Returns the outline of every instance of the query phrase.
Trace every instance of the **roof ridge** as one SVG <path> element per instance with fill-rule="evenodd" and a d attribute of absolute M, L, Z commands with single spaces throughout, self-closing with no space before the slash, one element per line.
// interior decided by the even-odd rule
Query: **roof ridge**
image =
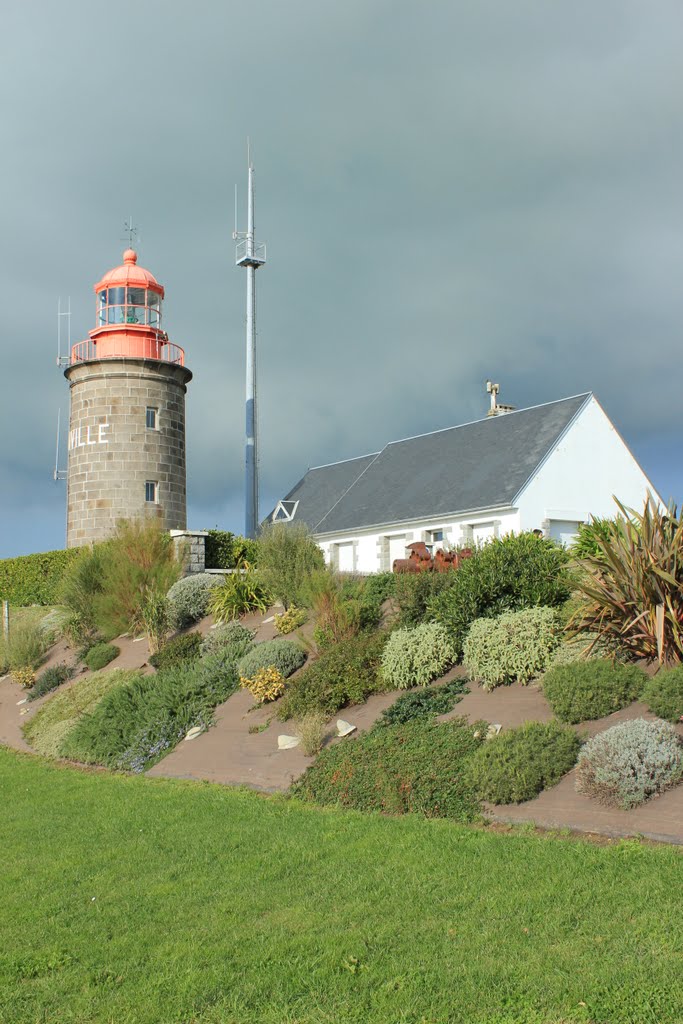
<path fill-rule="evenodd" d="M 428 436 L 452 430 L 456 430 L 479 423 L 483 423 L 496 420 L 501 416 L 486 416 L 478 419 L 467 421 L 463 423 L 401 438 L 387 443 L 385 447 Z M 549 406 L 571 401 L 580 398 L 586 399 L 593 396 L 593 392 L 589 391 L 548 402 L 513 410 L 504 414 L 507 417 Z"/>
<path fill-rule="evenodd" d="M 336 465 L 340 465 L 349 462 L 358 461 L 365 458 L 376 457 L 380 454 L 383 449 L 379 451 L 368 453 L 353 457 L 315 466 L 309 466 L 307 472 L 311 472 L 318 469 L 329 468 Z"/>

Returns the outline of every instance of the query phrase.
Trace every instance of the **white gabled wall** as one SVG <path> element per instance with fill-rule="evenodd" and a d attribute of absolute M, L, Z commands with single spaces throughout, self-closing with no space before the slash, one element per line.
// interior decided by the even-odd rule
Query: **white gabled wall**
<path fill-rule="evenodd" d="M 549 520 L 551 535 L 567 533 L 567 524 L 587 521 L 590 516 L 613 517 L 618 511 L 613 499 L 613 494 L 627 506 L 637 509 L 642 507 L 649 489 L 658 498 L 651 484 L 595 398 L 591 397 L 555 448 L 520 494 L 517 501 L 520 517 L 520 529 L 527 530 L 542 528 Z"/>

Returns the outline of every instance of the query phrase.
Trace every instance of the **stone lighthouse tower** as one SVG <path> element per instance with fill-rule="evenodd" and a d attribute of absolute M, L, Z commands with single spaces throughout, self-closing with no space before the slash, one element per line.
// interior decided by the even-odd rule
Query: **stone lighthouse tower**
<path fill-rule="evenodd" d="M 154 515 L 165 529 L 186 529 L 185 393 L 192 374 L 184 365 L 184 349 L 170 343 L 162 327 L 163 288 L 150 272 L 137 265 L 137 253 L 129 248 L 123 253 L 123 264 L 108 272 L 94 287 L 96 295 L 96 327 L 88 333 L 90 339 L 73 345 L 65 374 L 70 386 L 70 414 L 67 481 L 67 548 L 108 538 L 119 519 Z"/>

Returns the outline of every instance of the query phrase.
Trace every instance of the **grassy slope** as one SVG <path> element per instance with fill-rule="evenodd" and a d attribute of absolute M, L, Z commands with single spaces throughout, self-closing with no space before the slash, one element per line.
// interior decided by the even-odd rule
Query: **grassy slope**
<path fill-rule="evenodd" d="M 246 1024 L 493 1022 L 546 1024 L 579 1021 L 667 1024 L 683 1019 L 683 922 L 681 916 L 683 864 L 679 850 L 622 843 L 610 848 L 524 836 L 503 836 L 418 818 L 393 819 L 328 810 L 208 785 L 78 772 L 0 749 L 0 846 L 4 866 L 0 876 L 0 1022 L 155 1024 Z"/>

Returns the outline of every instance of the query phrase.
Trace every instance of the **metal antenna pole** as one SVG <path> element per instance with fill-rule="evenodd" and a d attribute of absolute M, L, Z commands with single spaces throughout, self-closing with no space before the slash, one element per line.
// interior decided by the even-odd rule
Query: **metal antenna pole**
<path fill-rule="evenodd" d="M 245 537 L 256 538 L 259 520 L 257 407 L 256 346 L 256 305 L 255 272 L 265 261 L 265 246 L 255 243 L 254 228 L 254 168 L 248 151 L 248 189 L 247 232 L 234 232 L 236 238 L 242 239 L 237 246 L 236 263 L 247 268 L 246 344 L 246 393 L 245 504 Z"/>

